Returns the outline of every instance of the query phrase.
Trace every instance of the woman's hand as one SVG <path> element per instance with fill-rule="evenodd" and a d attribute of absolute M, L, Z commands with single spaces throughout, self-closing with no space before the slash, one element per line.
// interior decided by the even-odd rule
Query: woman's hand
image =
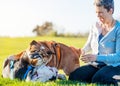
<path fill-rule="evenodd" d="M 85 52 L 82 48 L 81 50 L 81 56 L 84 56 L 85 54 Z"/>
<path fill-rule="evenodd" d="M 93 54 L 85 54 L 87 55 L 83 55 L 81 59 L 82 61 L 86 63 L 94 61 L 96 61 L 97 56 Z"/>

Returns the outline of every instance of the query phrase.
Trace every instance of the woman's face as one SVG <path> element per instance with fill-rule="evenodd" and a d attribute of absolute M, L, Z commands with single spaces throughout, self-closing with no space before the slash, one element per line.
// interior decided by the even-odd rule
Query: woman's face
<path fill-rule="evenodd" d="M 100 21 L 101 22 L 103 23 L 108 22 L 109 17 L 113 14 L 112 13 L 111 11 L 107 11 L 107 9 L 105 9 L 102 5 L 101 7 L 95 6 L 96 14 L 98 18 Z"/>

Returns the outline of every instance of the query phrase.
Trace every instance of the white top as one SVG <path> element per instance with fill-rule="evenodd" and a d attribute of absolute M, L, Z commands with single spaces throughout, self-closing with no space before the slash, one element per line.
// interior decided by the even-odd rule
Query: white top
<path fill-rule="evenodd" d="M 98 41 L 99 33 L 100 35 L 102 31 L 98 22 L 95 23 L 95 24 L 91 26 L 89 34 L 87 41 L 83 47 L 82 50 L 86 51 L 85 52 L 85 53 L 92 52 L 92 54 L 97 54 L 98 52 Z"/>

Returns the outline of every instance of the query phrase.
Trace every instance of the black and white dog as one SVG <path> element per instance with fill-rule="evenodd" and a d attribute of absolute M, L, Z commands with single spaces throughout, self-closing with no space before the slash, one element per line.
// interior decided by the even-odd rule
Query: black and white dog
<path fill-rule="evenodd" d="M 18 60 L 14 59 L 17 57 L 14 55 L 9 56 L 6 60 L 5 60 L 3 69 L 2 74 L 3 78 L 9 78 L 13 79 L 17 78 L 21 80 L 32 81 L 36 81 L 45 82 L 51 80 L 55 80 L 59 78 L 60 79 L 66 79 L 65 75 L 61 74 L 58 74 L 58 70 L 54 67 L 52 67 L 46 66 L 46 62 L 40 57 L 36 54 L 32 55 L 31 59 L 30 60 L 28 55 L 27 52 L 25 52 L 21 55 L 20 59 L 16 59 Z M 36 59 L 37 59 L 37 65 L 32 65 L 31 62 L 32 60 Z"/>

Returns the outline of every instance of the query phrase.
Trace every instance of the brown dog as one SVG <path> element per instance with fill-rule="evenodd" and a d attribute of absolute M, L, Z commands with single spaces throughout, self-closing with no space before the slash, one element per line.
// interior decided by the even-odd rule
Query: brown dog
<path fill-rule="evenodd" d="M 70 47 L 61 43 L 59 43 L 52 41 L 37 41 L 33 40 L 30 44 L 30 45 L 26 51 L 28 56 L 29 57 L 33 58 L 31 57 L 35 55 L 33 54 L 41 55 L 38 57 L 42 57 L 43 58 L 43 62 L 47 63 L 45 64 L 52 67 L 56 67 L 58 69 L 63 69 L 64 72 L 66 72 L 64 73 L 68 75 L 73 71 L 80 66 L 79 58 L 81 53 L 81 50 L 73 47 Z M 38 59 L 37 57 L 35 60 L 35 57 L 33 62 L 31 62 L 31 64 L 36 65 L 41 64 Z"/>

